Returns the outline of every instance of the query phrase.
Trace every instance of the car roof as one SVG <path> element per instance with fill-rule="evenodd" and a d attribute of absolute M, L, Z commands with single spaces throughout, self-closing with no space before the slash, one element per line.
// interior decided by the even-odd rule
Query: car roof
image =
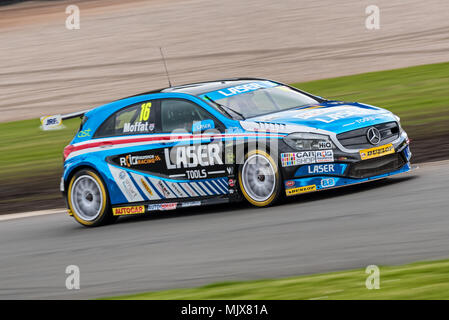
<path fill-rule="evenodd" d="M 255 81 L 271 81 L 277 83 L 279 82 L 266 79 L 258 78 L 232 78 L 228 79 L 225 79 L 208 81 L 186 84 L 178 86 L 167 87 L 162 89 L 155 90 L 142 93 L 131 96 L 132 97 L 157 93 L 184 93 L 197 96 L 205 93 L 218 90 L 232 86 L 240 85 Z"/>

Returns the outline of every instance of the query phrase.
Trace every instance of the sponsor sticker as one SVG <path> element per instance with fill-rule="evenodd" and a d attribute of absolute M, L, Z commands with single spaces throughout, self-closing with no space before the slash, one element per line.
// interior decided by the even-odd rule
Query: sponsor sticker
<path fill-rule="evenodd" d="M 153 194 L 153 192 L 151 188 L 146 182 L 143 178 L 140 178 L 140 180 L 146 191 L 152 196 Z"/>
<path fill-rule="evenodd" d="M 307 151 L 291 153 L 281 153 L 281 163 L 283 167 L 290 166 L 309 164 L 329 162 L 333 162 L 334 160 L 333 150 L 324 150 L 320 151 Z"/>
<path fill-rule="evenodd" d="M 334 187 L 336 183 L 335 184 L 335 179 L 333 178 L 325 178 L 327 179 L 322 179 L 321 182 L 321 187 L 324 188 Z"/>
<path fill-rule="evenodd" d="M 165 148 L 164 153 L 167 169 L 171 169 L 190 168 L 200 166 L 207 166 L 222 165 L 223 163 L 221 152 L 221 145 L 216 143 L 212 143 L 205 145 L 181 146 L 171 149 Z M 175 161 L 172 162 L 170 155 L 173 155 Z"/>
<path fill-rule="evenodd" d="M 77 137 L 80 138 L 89 137 L 91 134 L 91 129 L 86 129 L 82 131 L 80 131 L 77 135 Z"/>
<path fill-rule="evenodd" d="M 316 191 L 316 185 L 308 185 L 310 186 L 299 187 L 290 189 L 286 189 L 286 195 L 289 196 L 304 193 L 315 191 Z"/>
<path fill-rule="evenodd" d="M 383 156 L 394 153 L 395 152 L 394 148 L 392 144 L 388 144 L 386 145 L 385 145 L 373 148 L 362 150 L 360 152 L 361 159 L 364 160 L 375 158 Z"/>
<path fill-rule="evenodd" d="M 234 187 L 235 186 L 235 182 L 234 179 L 229 179 L 228 182 L 229 187 Z"/>
<path fill-rule="evenodd" d="M 192 202 L 183 202 L 181 205 L 181 207 L 185 208 L 186 207 L 200 206 L 201 205 L 201 201 L 194 201 Z"/>
<path fill-rule="evenodd" d="M 130 167 L 132 166 L 153 164 L 161 160 L 160 156 L 158 155 L 144 155 L 140 156 L 130 154 L 119 158 L 120 164 L 122 166 Z"/>
<path fill-rule="evenodd" d="M 62 123 L 62 116 L 60 115 L 54 115 L 52 116 L 44 116 L 40 118 L 41 123 L 42 125 L 42 129 L 45 130 L 50 130 L 61 129 L 63 128 Z"/>
<path fill-rule="evenodd" d="M 119 216 L 120 215 L 129 215 L 145 213 L 145 208 L 142 204 L 141 206 L 133 206 L 123 207 L 113 208 L 113 215 Z"/>
<path fill-rule="evenodd" d="M 316 151 L 316 162 L 319 163 L 328 162 L 332 162 L 334 161 L 333 150 L 325 150 L 321 151 Z"/>
<path fill-rule="evenodd" d="M 148 210 L 151 211 L 160 211 L 175 210 L 177 207 L 177 203 L 162 203 L 160 204 L 154 204 L 148 205 Z"/>
<path fill-rule="evenodd" d="M 343 175 L 348 164 L 332 163 L 330 164 L 318 164 L 302 166 L 296 171 L 295 176 L 318 175 L 322 174 Z"/>
<path fill-rule="evenodd" d="M 289 180 L 291 181 L 288 181 L 284 184 L 288 187 L 291 187 L 295 185 L 295 181 Z"/>

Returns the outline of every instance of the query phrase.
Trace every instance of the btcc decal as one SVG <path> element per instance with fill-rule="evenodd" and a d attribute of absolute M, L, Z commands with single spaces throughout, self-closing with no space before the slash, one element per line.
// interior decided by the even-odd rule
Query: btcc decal
<path fill-rule="evenodd" d="M 307 151 L 291 153 L 281 153 L 281 162 L 283 167 L 290 166 L 318 163 L 329 162 L 333 162 L 334 160 L 333 150 L 324 150 L 320 151 Z"/>
<path fill-rule="evenodd" d="M 131 206 L 125 207 L 113 208 L 113 215 L 128 215 L 145 213 L 145 208 L 142 204 L 141 206 Z"/>
<path fill-rule="evenodd" d="M 171 148 L 171 151 L 168 147 L 164 149 L 164 156 L 166 163 L 167 169 L 190 168 L 200 166 L 207 166 L 222 165 L 223 163 L 221 152 L 221 146 L 216 143 L 212 143 L 205 145 L 182 146 Z M 171 159 L 174 159 L 173 163 Z"/>
<path fill-rule="evenodd" d="M 362 160 L 370 159 L 379 157 L 394 153 L 395 153 L 395 150 L 392 144 L 388 144 L 386 145 L 385 145 L 373 148 L 362 150 L 360 151 L 360 155 Z"/>
<path fill-rule="evenodd" d="M 296 171 L 295 176 L 317 175 L 320 174 L 328 174 L 343 175 L 347 167 L 347 164 L 331 163 L 333 164 L 319 164 L 302 166 Z"/>
<path fill-rule="evenodd" d="M 122 166 L 130 167 L 133 166 L 144 165 L 153 164 L 161 160 L 160 156 L 158 155 L 150 155 L 134 156 L 131 154 L 119 158 L 120 164 Z"/>
<path fill-rule="evenodd" d="M 315 191 L 317 190 L 316 187 L 316 185 L 308 185 L 310 186 L 299 187 L 290 189 L 286 189 L 286 195 L 289 196 L 304 193 Z"/>

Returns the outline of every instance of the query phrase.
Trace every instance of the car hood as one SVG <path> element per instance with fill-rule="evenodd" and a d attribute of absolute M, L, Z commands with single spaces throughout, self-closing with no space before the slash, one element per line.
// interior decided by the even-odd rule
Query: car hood
<path fill-rule="evenodd" d="M 331 101 L 317 105 L 304 106 L 288 110 L 250 118 L 244 121 L 247 128 L 252 127 L 256 130 L 259 125 L 259 129 L 268 128 L 272 125 L 280 132 L 284 131 L 288 133 L 292 131 L 307 131 L 324 130 L 332 132 L 336 134 L 357 129 L 359 128 L 386 122 L 397 121 L 397 118 L 390 111 L 380 108 L 360 103 L 352 102 L 341 102 Z"/>

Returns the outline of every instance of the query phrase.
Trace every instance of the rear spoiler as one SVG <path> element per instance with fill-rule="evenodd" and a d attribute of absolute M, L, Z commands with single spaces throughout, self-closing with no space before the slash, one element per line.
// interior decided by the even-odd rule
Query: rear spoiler
<path fill-rule="evenodd" d="M 71 119 L 74 118 L 81 117 L 91 109 L 87 110 L 61 115 L 61 114 L 56 115 L 44 116 L 40 118 L 41 124 L 41 129 L 45 131 L 50 130 L 56 130 L 64 128 L 63 124 L 63 120 Z"/>

